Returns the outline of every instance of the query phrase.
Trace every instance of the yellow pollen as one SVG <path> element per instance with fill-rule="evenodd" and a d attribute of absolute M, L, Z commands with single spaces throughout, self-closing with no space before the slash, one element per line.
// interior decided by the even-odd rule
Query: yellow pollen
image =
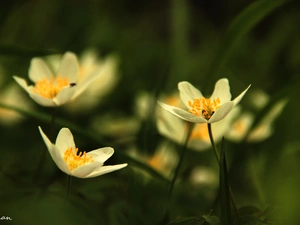
<path fill-rule="evenodd" d="M 78 155 L 78 148 L 74 151 L 72 147 L 70 147 L 65 151 L 64 156 L 63 158 L 65 162 L 66 162 L 68 166 L 71 171 L 77 168 L 78 167 L 90 162 L 92 162 L 94 161 L 92 156 L 88 156 L 86 152 L 80 152 Z"/>
<path fill-rule="evenodd" d="M 189 106 L 192 108 L 188 110 L 188 111 L 197 116 L 201 116 L 207 120 L 209 120 L 211 117 L 220 106 L 220 100 L 221 99 L 217 98 L 213 100 L 206 98 L 202 97 L 194 100 L 193 102 L 189 101 L 188 102 Z"/>
<path fill-rule="evenodd" d="M 37 82 L 36 81 L 34 92 L 46 98 L 48 98 L 53 99 L 61 90 L 63 88 L 69 85 L 67 78 L 62 78 L 59 76 L 55 79 L 53 76 L 50 81 L 45 78 Z"/>

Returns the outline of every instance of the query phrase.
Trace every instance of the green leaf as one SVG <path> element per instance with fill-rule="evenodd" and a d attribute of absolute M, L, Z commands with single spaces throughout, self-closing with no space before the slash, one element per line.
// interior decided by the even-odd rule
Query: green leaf
<path fill-rule="evenodd" d="M 228 179 L 227 168 L 225 154 L 224 139 L 223 137 L 222 142 L 220 154 L 220 193 L 221 213 L 221 224 L 224 225 L 229 225 L 233 224 L 231 222 L 230 197 L 230 193 Z"/>
<path fill-rule="evenodd" d="M 206 224 L 215 225 L 220 225 L 220 221 L 218 217 L 216 216 L 210 216 L 206 218 L 206 223 L 204 224 L 208 223 Z"/>
<path fill-rule="evenodd" d="M 243 206 L 245 207 L 241 207 L 239 210 L 240 216 L 253 215 L 260 215 L 262 213 L 261 210 L 256 207 L 252 206 Z"/>
<path fill-rule="evenodd" d="M 264 222 L 260 220 L 260 219 L 255 216 L 242 216 L 244 217 L 240 217 L 238 221 L 238 224 L 241 225 L 263 225 L 264 223 Z"/>
<path fill-rule="evenodd" d="M 227 30 L 216 55 L 216 57 L 211 66 L 208 72 L 207 77 L 211 77 L 211 81 L 215 80 L 214 76 L 218 73 L 225 64 L 228 57 L 231 53 L 239 39 L 248 32 L 260 21 L 266 16 L 280 6 L 287 2 L 287 0 L 260 0 L 256 1 L 239 14 L 236 18 L 231 24 Z"/>
<path fill-rule="evenodd" d="M 220 225 L 220 222 L 218 217 L 214 216 L 199 216 L 195 217 L 191 217 L 179 219 L 171 222 L 166 225 Z"/>

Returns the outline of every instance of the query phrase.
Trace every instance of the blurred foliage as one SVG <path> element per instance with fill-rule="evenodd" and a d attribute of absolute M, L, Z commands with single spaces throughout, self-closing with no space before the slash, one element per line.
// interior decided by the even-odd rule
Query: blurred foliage
<path fill-rule="evenodd" d="M 124 0 L 74 0 L 54 1 L 40 0 L 5 0 L 0 2 L 0 108 L 20 113 L 24 119 L 16 124 L 0 124 L 1 133 L 0 182 L 0 217 L 7 216 L 13 220 L 0 220 L 0 224 L 112 224 L 148 225 L 159 224 L 220 224 L 219 187 L 192 183 L 190 175 L 194 168 L 200 165 L 207 167 L 217 174 L 219 170 L 211 149 L 199 152 L 188 149 L 171 199 L 167 199 L 169 179 L 152 168 L 139 157 L 134 157 L 129 153 L 133 149 L 150 157 L 165 138 L 159 134 L 155 124 L 156 99 L 162 94 L 169 94 L 177 90 L 177 82 L 187 80 L 206 94 L 210 93 L 216 80 L 226 76 L 230 81 L 232 96 L 236 96 L 250 84 L 252 89 L 263 89 L 270 97 L 269 104 L 256 112 L 255 125 L 278 99 L 287 98 L 288 103 L 281 114 L 274 123 L 275 131 L 271 137 L 259 143 L 248 143 L 244 141 L 236 143 L 225 140 L 226 157 L 228 172 L 225 181 L 229 182 L 240 214 L 237 218 L 232 211 L 232 223 L 237 224 L 299 224 L 299 177 L 300 143 L 298 131 L 300 124 L 298 100 L 300 84 L 300 1 L 268 0 L 226 0 L 200 1 L 196 0 L 150 1 Z M 51 109 L 42 107 L 33 102 L 22 89 L 25 100 L 33 103 L 30 108 L 3 102 L 1 96 L 7 86 L 16 84 L 11 76 L 16 75 L 27 79 L 31 58 L 72 51 L 78 55 L 91 46 L 104 58 L 114 53 L 119 59 L 119 80 L 115 88 L 104 97 L 92 111 L 68 111 L 63 106 L 57 109 L 53 140 L 60 128 L 66 126 L 73 132 L 76 145 L 87 151 L 108 145 L 115 149 L 115 153 L 106 164 L 129 163 L 128 167 L 116 172 L 90 179 L 72 178 L 69 198 L 65 200 L 67 176 L 58 169 L 47 152 L 40 169 L 39 162 L 47 150 L 38 131 L 38 125 L 50 131 Z M 154 97 L 154 103 L 149 101 L 145 117 L 140 118 L 135 98 L 143 91 Z M 124 129 L 119 128 L 119 118 L 132 119 L 138 124 L 136 129 L 128 130 L 133 125 L 124 123 Z M 240 104 L 245 110 L 251 107 L 246 97 Z M 114 134 L 108 132 L 107 123 L 118 128 Z M 179 145 L 172 142 L 170 146 L 180 149 Z"/>

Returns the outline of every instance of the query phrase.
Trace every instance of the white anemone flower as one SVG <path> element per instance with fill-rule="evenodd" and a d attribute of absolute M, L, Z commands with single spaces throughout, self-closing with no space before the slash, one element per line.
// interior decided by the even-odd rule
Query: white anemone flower
<path fill-rule="evenodd" d="M 168 105 L 161 102 L 158 102 L 161 107 L 178 117 L 184 120 L 194 123 L 209 123 L 209 124 L 217 122 L 225 118 L 235 105 L 237 105 L 243 97 L 251 85 L 250 85 L 237 97 L 233 100 L 231 100 L 230 86 L 229 85 L 228 79 L 224 78 L 217 81 L 214 91 L 210 98 L 203 97 L 202 93 L 191 84 L 185 81 L 179 82 L 178 87 L 180 93 L 180 97 L 182 101 L 188 109 L 188 111 L 184 110 L 180 108 Z"/>
<path fill-rule="evenodd" d="M 159 133 L 163 135 L 163 136 L 180 144 L 184 141 L 187 133 L 187 126 L 186 122 L 164 110 L 158 114 L 156 123 Z M 201 124 L 195 124 L 195 125 L 189 139 L 188 143 L 188 147 L 194 150 L 199 151 L 203 151 L 208 149 L 211 145 L 211 143 L 207 127 L 207 125 L 203 123 Z M 234 119 L 236 118 L 240 111 L 241 108 L 235 107 L 232 111 L 227 117 L 220 121 L 214 123 L 214 128 L 212 132 L 215 142 L 219 142 L 222 138 L 230 129 Z"/>
<path fill-rule="evenodd" d="M 89 84 L 95 79 L 97 78 L 98 74 L 92 74 L 86 79 L 79 83 L 79 67 L 76 55 L 70 52 L 66 52 L 63 56 L 58 69 L 56 75 L 53 74 L 45 62 L 40 58 L 33 58 L 30 65 L 29 72 L 29 76 L 30 80 L 35 84 L 33 85 L 28 85 L 25 79 L 16 76 L 12 76 L 20 86 L 29 94 L 31 98 L 39 104 L 46 107 L 56 107 L 64 104 L 72 100 L 84 91 Z"/>
<path fill-rule="evenodd" d="M 113 155 L 114 149 L 110 147 L 106 147 L 97 149 L 86 153 L 85 151 L 78 153 L 78 148 L 76 148 L 72 134 L 68 128 L 62 128 L 59 133 L 56 140 L 55 144 L 52 143 L 44 133 L 39 126 L 39 130 L 52 158 L 61 171 L 71 176 L 82 178 L 90 178 L 98 176 L 121 169 L 127 166 L 127 163 L 107 166 L 103 166 L 104 162 Z"/>
<path fill-rule="evenodd" d="M 65 110 L 74 113 L 85 113 L 90 111 L 97 107 L 113 89 L 116 85 L 119 79 L 118 65 L 119 63 L 118 57 L 114 54 L 109 55 L 101 58 L 96 49 L 92 48 L 88 48 L 78 55 L 79 71 L 79 78 L 78 82 L 84 82 L 85 79 L 89 79 L 90 76 L 98 76 L 89 86 L 83 93 L 76 97 L 76 101 L 71 102 L 66 105 Z M 62 56 L 59 54 L 45 56 L 44 59 L 55 71 L 59 66 L 59 62 Z"/>

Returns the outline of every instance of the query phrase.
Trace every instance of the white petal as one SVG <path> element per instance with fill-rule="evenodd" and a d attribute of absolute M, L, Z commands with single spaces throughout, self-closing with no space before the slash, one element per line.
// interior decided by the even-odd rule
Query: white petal
<path fill-rule="evenodd" d="M 183 81 L 178 83 L 178 88 L 180 92 L 180 97 L 183 102 L 186 106 L 188 108 L 190 108 L 189 104 L 188 106 L 188 101 L 192 101 L 196 99 L 196 98 L 200 98 L 203 97 L 202 93 L 191 84 L 189 82 Z"/>
<path fill-rule="evenodd" d="M 63 55 L 63 57 L 60 66 L 59 65 L 58 75 L 63 78 L 67 78 L 70 83 L 76 83 L 78 80 L 78 75 L 79 67 L 76 55 L 74 53 L 68 52 Z"/>
<path fill-rule="evenodd" d="M 27 92 L 29 93 L 28 86 L 26 80 L 22 78 L 15 76 L 13 76 L 13 77 L 18 84 Z"/>
<path fill-rule="evenodd" d="M 71 172 L 68 166 L 63 159 L 61 154 L 60 153 L 59 149 L 51 143 L 51 142 L 48 138 L 44 133 L 41 128 L 42 127 L 38 127 L 41 135 L 44 141 L 51 156 L 53 160 L 59 168 L 61 170 L 65 173 L 70 175 L 71 173 Z"/>
<path fill-rule="evenodd" d="M 29 78 L 35 83 L 40 80 L 44 79 L 45 78 L 48 80 L 50 80 L 53 76 L 52 72 L 50 70 L 46 64 L 42 59 L 38 58 L 33 58 L 31 61 L 30 67 L 29 70 Z"/>
<path fill-rule="evenodd" d="M 101 162 L 102 164 L 109 158 L 114 154 L 114 149 L 110 147 L 105 147 L 103 148 L 97 149 L 87 153 L 87 155 L 89 155 L 93 156 L 94 161 Z"/>
<path fill-rule="evenodd" d="M 101 72 L 95 71 L 97 72 L 93 73 L 90 74 L 86 77 L 80 81 L 79 80 L 77 87 L 78 85 L 78 88 L 75 94 L 72 98 L 75 98 L 83 92 L 88 86 L 90 84 L 102 74 Z"/>
<path fill-rule="evenodd" d="M 252 85 L 249 85 L 242 93 L 233 100 L 234 104 L 234 105 L 238 104 L 243 97 L 250 87 Z"/>
<path fill-rule="evenodd" d="M 57 138 L 56 139 L 55 145 L 59 151 L 62 158 L 66 150 L 70 148 L 70 147 L 74 149 L 76 148 L 73 136 L 71 132 L 68 128 L 62 128 L 58 134 Z"/>
<path fill-rule="evenodd" d="M 228 79 L 224 78 L 219 80 L 218 80 L 215 85 L 215 87 L 213 93 L 210 98 L 212 100 L 219 98 L 222 104 L 231 100 L 231 96 L 229 83 Z"/>
<path fill-rule="evenodd" d="M 86 178 L 90 178 L 102 175 L 108 173 L 121 169 L 127 166 L 129 164 L 125 163 L 124 164 L 120 164 L 108 166 L 104 166 L 100 167 L 96 170 L 95 169 L 92 173 L 85 177 Z"/>
<path fill-rule="evenodd" d="M 167 111 L 163 109 L 162 108 L 158 117 L 157 115 L 157 127 L 160 133 L 166 137 L 179 143 L 183 140 L 184 134 L 184 128 L 185 130 L 184 124 L 185 122 L 181 119 Z"/>
<path fill-rule="evenodd" d="M 45 135 L 40 126 L 38 126 L 38 128 L 43 139 L 45 143 L 47 148 L 50 149 L 51 145 L 52 147 L 53 145 L 46 135 Z"/>
<path fill-rule="evenodd" d="M 226 117 L 229 112 L 231 111 L 234 106 L 234 105 L 233 101 L 229 101 L 231 102 L 227 102 L 222 105 L 221 106 L 218 110 L 216 110 L 212 117 L 208 120 L 208 123 L 212 123 L 217 122 L 221 120 L 225 117 Z"/>
<path fill-rule="evenodd" d="M 40 95 L 41 94 L 36 94 L 33 90 L 33 88 L 29 88 L 31 87 L 28 88 L 30 97 L 36 102 L 41 105 L 47 107 L 55 107 L 57 106 L 55 102 L 54 103 L 53 99 L 46 98 Z"/>
<path fill-rule="evenodd" d="M 196 116 L 191 113 L 188 112 L 179 108 L 172 106 L 170 106 L 160 102 L 157 103 L 166 110 L 173 114 L 174 115 L 184 120 L 195 123 L 207 123 L 207 120 L 201 116 Z"/>
<path fill-rule="evenodd" d="M 57 106 L 63 105 L 64 104 L 68 102 L 72 99 L 72 97 L 75 93 L 77 89 L 77 86 L 69 86 L 71 85 L 67 86 L 60 90 L 60 91 L 53 100 Z"/>
<path fill-rule="evenodd" d="M 72 171 L 71 170 L 72 176 L 74 176 L 80 178 L 85 178 L 99 168 L 101 168 L 103 165 L 103 163 L 95 161 L 94 162 L 90 162 L 80 166 L 76 168 Z"/>

